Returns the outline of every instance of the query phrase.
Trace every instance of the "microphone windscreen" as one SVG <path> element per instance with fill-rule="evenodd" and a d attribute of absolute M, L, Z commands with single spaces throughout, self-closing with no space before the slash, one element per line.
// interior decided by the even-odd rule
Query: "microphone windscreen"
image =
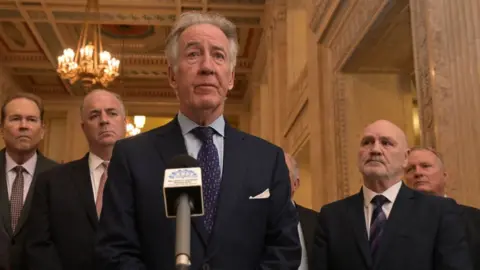
<path fill-rule="evenodd" d="M 200 167 L 199 162 L 194 158 L 189 155 L 185 154 L 181 154 L 183 155 L 178 155 L 171 159 L 166 165 L 166 169 L 185 168 Z"/>

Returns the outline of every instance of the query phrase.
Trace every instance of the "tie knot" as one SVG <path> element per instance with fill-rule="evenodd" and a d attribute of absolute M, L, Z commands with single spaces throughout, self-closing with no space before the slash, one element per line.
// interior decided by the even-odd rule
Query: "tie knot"
<path fill-rule="evenodd" d="M 375 205 L 375 207 L 379 207 L 384 206 L 382 205 L 386 203 L 389 202 L 388 198 L 384 197 L 386 196 L 380 195 L 376 195 L 371 201 L 371 203 Z"/>
<path fill-rule="evenodd" d="M 25 169 L 24 168 L 24 167 L 19 165 L 15 167 L 14 168 L 13 170 L 18 174 L 23 173 Z"/>
<path fill-rule="evenodd" d="M 192 132 L 197 138 L 203 142 L 206 142 L 212 140 L 214 132 L 213 128 L 209 127 L 198 127 L 194 129 L 193 128 Z"/>
<path fill-rule="evenodd" d="M 108 169 L 109 163 L 109 161 L 103 161 L 101 165 L 106 169 Z"/>

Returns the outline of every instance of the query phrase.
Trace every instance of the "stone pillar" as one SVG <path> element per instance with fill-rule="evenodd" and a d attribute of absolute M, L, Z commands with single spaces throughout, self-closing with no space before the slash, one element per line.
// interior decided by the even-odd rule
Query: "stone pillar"
<path fill-rule="evenodd" d="M 480 2 L 476 0 L 451 1 L 447 0 L 410 0 L 417 94 L 418 96 L 423 145 L 434 147 L 444 155 L 445 164 L 449 172 L 447 194 L 462 203 L 480 207 L 480 168 L 477 163 L 480 158 L 480 145 L 478 141 L 480 134 L 480 94 L 479 90 L 480 82 L 480 24 L 478 20 L 480 13 Z"/>
<path fill-rule="evenodd" d="M 66 146 L 66 152 L 65 159 L 66 162 L 81 158 L 86 154 L 89 148 L 86 140 L 85 136 L 81 127 L 81 119 L 80 115 L 79 106 L 73 106 L 67 110 L 66 117 L 66 139 L 67 137 L 65 148 Z"/>
<path fill-rule="evenodd" d="M 13 79 L 10 74 L 5 68 L 0 65 L 0 106 L 2 105 L 7 96 L 15 92 L 22 91 L 22 90 L 18 85 Z M 4 148 L 5 147 L 4 140 L 0 138 L 0 149 Z"/>
<path fill-rule="evenodd" d="M 273 113 L 274 105 L 272 102 L 272 89 L 267 84 L 263 83 L 259 86 L 260 104 L 260 109 L 259 107 L 260 115 L 260 137 L 266 140 L 271 142 L 273 141 L 274 115 Z"/>
<path fill-rule="evenodd" d="M 247 107 L 244 112 L 242 112 L 239 116 L 239 124 L 238 128 L 242 131 L 248 133 L 250 132 L 250 113 Z"/>
<path fill-rule="evenodd" d="M 0 102 L 3 103 L 4 99 L 10 94 L 16 92 L 23 91 L 22 90 L 18 84 L 14 81 L 10 74 L 4 67 L 0 66 Z"/>
<path fill-rule="evenodd" d="M 259 87 L 255 87 L 251 96 L 251 101 L 249 106 L 250 116 L 250 120 L 249 133 L 255 136 L 259 136 L 260 134 L 260 127 L 261 129 L 260 122 L 261 118 L 260 111 L 260 101 L 261 103 L 260 96 L 260 91 Z"/>
<path fill-rule="evenodd" d="M 267 39 L 267 73 L 268 71 L 267 78 L 268 85 L 271 89 L 272 101 L 274 108 L 272 108 L 274 116 L 274 128 L 272 142 L 282 147 L 285 147 L 285 138 L 284 134 L 285 122 L 287 112 L 286 105 L 287 99 L 286 94 L 288 90 L 287 85 L 287 71 L 288 69 L 286 57 L 287 53 L 286 18 L 286 10 L 285 1 L 276 1 L 272 13 L 273 18 L 268 30 Z M 289 151 L 289 149 L 284 150 Z"/>

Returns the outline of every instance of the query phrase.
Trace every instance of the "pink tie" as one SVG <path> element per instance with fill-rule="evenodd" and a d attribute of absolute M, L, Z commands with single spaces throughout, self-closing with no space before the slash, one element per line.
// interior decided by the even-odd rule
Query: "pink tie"
<path fill-rule="evenodd" d="M 104 172 L 101 177 L 97 194 L 96 208 L 97 212 L 98 218 L 100 218 L 100 216 L 103 204 L 103 193 L 108 174 L 108 161 L 105 161 L 101 164 L 104 168 Z"/>

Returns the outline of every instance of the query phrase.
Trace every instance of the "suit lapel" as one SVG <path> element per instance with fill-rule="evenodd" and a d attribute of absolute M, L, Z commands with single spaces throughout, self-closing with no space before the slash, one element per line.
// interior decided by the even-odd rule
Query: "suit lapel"
<path fill-rule="evenodd" d="M 222 233 L 230 233 L 229 226 L 230 215 L 234 214 L 234 209 L 237 204 L 238 195 L 241 194 L 243 180 L 246 170 L 246 156 L 243 143 L 244 138 L 244 134 L 237 131 L 227 124 L 225 125 L 224 150 L 224 157 L 222 179 L 217 205 L 217 212 L 215 222 L 207 252 L 207 256 L 213 256 L 218 249 L 222 238 Z"/>
<path fill-rule="evenodd" d="M 388 249 L 388 247 L 395 234 L 407 226 L 409 213 L 411 213 L 414 201 L 414 192 L 403 184 L 402 185 L 396 198 L 392 209 L 388 218 L 386 226 L 381 241 L 376 259 L 374 262 L 374 269 L 380 269 L 379 265 L 385 253 Z"/>
<path fill-rule="evenodd" d="M 0 172 L 0 213 L 2 220 L 1 220 L 5 229 L 9 236 L 12 236 L 13 234 L 11 226 L 10 211 L 10 205 L 8 193 L 6 174 L 5 167 L 6 169 L 5 152 L 4 148 L 0 153 L 0 167 L 1 165 Z"/>
<path fill-rule="evenodd" d="M 159 129 L 156 134 L 158 136 L 153 141 L 158 152 L 159 152 L 164 163 L 165 164 L 169 163 L 172 158 L 178 155 L 189 153 L 186 148 L 185 143 L 177 117 L 176 116 L 173 120 L 163 127 Z M 202 217 L 192 217 L 192 222 L 194 230 L 197 232 L 205 246 L 207 245 L 208 237 L 207 231 L 204 226 Z M 174 228 L 173 223 L 172 224 L 172 228 Z"/>
<path fill-rule="evenodd" d="M 368 237 L 366 229 L 366 226 L 363 195 L 361 191 L 355 195 L 349 200 L 348 209 L 348 215 L 351 220 L 357 245 L 361 252 L 365 260 L 368 269 L 371 269 L 372 264 L 372 260 L 369 246 L 368 241 Z"/>
<path fill-rule="evenodd" d="M 36 178 L 40 173 L 44 171 L 49 167 L 48 162 L 45 157 L 38 152 L 37 153 L 37 162 L 35 168 L 34 174 L 32 178 L 32 181 L 29 188 L 21 213 L 14 235 L 18 234 L 20 232 L 28 217 L 28 214 L 31 206 L 31 202 L 33 195 L 35 187 Z"/>
<path fill-rule="evenodd" d="M 88 160 L 89 155 L 87 154 L 72 167 L 71 175 L 73 182 L 80 197 L 80 201 L 81 201 L 85 209 L 88 218 L 93 228 L 96 228 L 98 223 L 98 219 L 96 211 L 96 207 L 94 201 L 94 197 L 92 185 Z"/>

